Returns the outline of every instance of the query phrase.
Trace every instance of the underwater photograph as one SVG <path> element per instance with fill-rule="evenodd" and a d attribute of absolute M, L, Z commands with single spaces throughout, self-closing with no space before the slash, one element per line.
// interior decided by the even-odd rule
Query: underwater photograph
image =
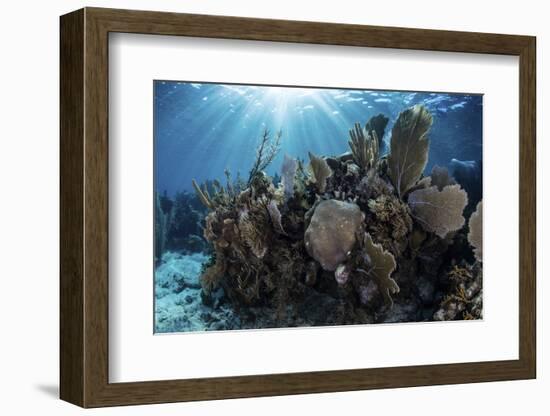
<path fill-rule="evenodd" d="M 446 321 L 483 319 L 482 258 L 482 178 L 483 94 L 251 85 L 154 80 L 154 274 L 154 333 L 162 333 Z"/>

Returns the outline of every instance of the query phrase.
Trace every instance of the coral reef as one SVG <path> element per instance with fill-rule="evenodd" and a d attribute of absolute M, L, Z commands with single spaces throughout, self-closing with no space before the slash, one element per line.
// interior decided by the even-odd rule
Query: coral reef
<path fill-rule="evenodd" d="M 309 153 L 310 165 L 306 170 L 302 161 L 285 155 L 279 176 L 273 178 L 264 173 L 279 152 L 281 133 L 271 139 L 267 129 L 261 136 L 247 183 L 232 181 L 228 172 L 226 186 L 214 181 L 200 186 L 193 180 L 196 197 L 204 206 L 202 213 L 203 235 L 211 250 L 210 261 L 204 261 L 200 281 L 203 302 L 211 306 L 213 296 L 234 312 L 230 320 L 234 328 L 252 328 L 465 319 L 482 317 L 481 202 L 465 227 L 465 208 L 469 201 L 468 194 L 444 168 L 434 167 L 430 176 L 423 176 L 429 153 L 428 134 L 433 118 L 425 107 L 415 106 L 400 113 L 392 129 L 387 156 L 380 153 L 388 120 L 382 113 L 367 121 L 363 127 L 357 123 L 349 133 L 349 152 L 338 156 L 319 156 Z M 160 225 L 172 211 L 163 199 L 158 199 Z"/>
<path fill-rule="evenodd" d="M 481 262 L 482 260 L 482 200 L 477 205 L 476 210 L 471 216 L 469 220 L 468 229 L 469 227 L 468 240 L 473 248 L 475 257 L 477 261 Z"/>
<path fill-rule="evenodd" d="M 450 284 L 450 290 L 441 303 L 440 308 L 434 313 L 434 320 L 480 319 L 483 317 L 482 310 L 482 282 L 481 269 L 479 263 L 473 266 L 468 265 L 464 266 L 455 266 L 448 272 L 447 277 Z"/>

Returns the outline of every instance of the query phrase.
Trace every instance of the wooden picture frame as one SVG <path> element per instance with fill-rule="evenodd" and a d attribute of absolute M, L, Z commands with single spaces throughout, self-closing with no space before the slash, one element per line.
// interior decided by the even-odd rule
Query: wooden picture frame
<path fill-rule="evenodd" d="M 342 391 L 536 378 L 536 271 L 536 151 L 535 147 L 536 113 L 536 42 L 535 37 L 306 22 L 92 8 L 85 8 L 63 16 L 60 21 L 61 37 L 61 142 L 60 351 L 60 395 L 62 399 L 83 407 L 93 407 Z M 520 215 L 519 292 L 519 359 L 515 360 L 298 373 L 123 383 L 110 383 L 108 377 L 108 105 L 108 36 L 110 32 L 305 43 L 507 55 L 518 56 L 520 69 L 519 92 Z"/>

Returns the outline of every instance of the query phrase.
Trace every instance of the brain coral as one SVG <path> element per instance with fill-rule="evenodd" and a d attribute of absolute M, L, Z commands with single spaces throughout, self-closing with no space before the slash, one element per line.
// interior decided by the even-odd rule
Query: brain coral
<path fill-rule="evenodd" d="M 320 263 L 324 270 L 329 271 L 334 271 L 338 265 L 345 261 L 349 252 L 353 247 L 356 241 L 356 234 L 362 223 L 364 216 L 359 208 L 356 204 L 335 200 L 327 200 L 322 202 L 316 207 L 304 237 L 306 249 L 311 256 Z"/>

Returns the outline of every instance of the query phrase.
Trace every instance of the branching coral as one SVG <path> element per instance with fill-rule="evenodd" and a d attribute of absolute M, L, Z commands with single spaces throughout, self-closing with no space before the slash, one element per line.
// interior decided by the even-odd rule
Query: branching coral
<path fill-rule="evenodd" d="M 416 190 L 409 195 L 408 202 L 413 214 L 414 219 L 418 221 L 426 231 L 433 232 L 441 238 L 445 238 L 449 232 L 459 230 L 464 224 L 465 220 L 462 214 L 468 202 L 468 198 L 466 192 L 461 189 L 459 185 L 448 185 L 440 192 L 435 185 L 428 188 Z"/>
<path fill-rule="evenodd" d="M 204 206 L 211 210 L 215 210 L 215 205 L 211 198 L 207 189 L 205 185 L 202 190 L 194 179 L 192 181 L 192 185 L 197 195 Z"/>
<path fill-rule="evenodd" d="M 434 320 L 478 319 L 482 318 L 483 291 L 482 290 L 482 276 L 479 264 L 473 266 L 460 266 L 456 265 L 448 272 L 447 277 L 450 283 L 450 292 L 442 301 L 438 309 L 433 316 Z"/>
<path fill-rule="evenodd" d="M 256 176 L 258 174 L 266 169 L 274 160 L 280 150 L 282 134 L 280 130 L 276 135 L 274 139 L 271 139 L 270 134 L 268 129 L 265 129 L 262 135 L 260 142 L 256 151 L 256 157 L 249 175 L 248 185 L 250 185 Z"/>
<path fill-rule="evenodd" d="M 376 130 L 369 130 L 369 131 L 362 129 L 359 123 L 355 123 L 354 129 L 349 130 L 350 140 L 348 141 L 355 163 L 365 171 L 373 167 L 377 163 L 379 155 L 379 141 Z"/>
<path fill-rule="evenodd" d="M 349 253 L 355 244 L 356 240 L 356 233 L 361 225 L 364 217 L 359 207 L 355 204 L 334 200 L 327 200 L 319 203 L 315 209 L 308 227 L 304 235 L 305 247 L 309 254 L 320 263 L 323 269 L 329 271 L 334 271 L 341 263 L 345 261 Z"/>
<path fill-rule="evenodd" d="M 309 156 L 310 160 L 309 168 L 311 175 L 311 180 L 316 186 L 319 193 L 324 193 L 326 188 L 326 182 L 329 177 L 332 176 L 333 172 L 327 163 L 322 157 L 318 157 L 309 152 Z"/>
<path fill-rule="evenodd" d="M 427 136 L 429 130 L 432 124 L 432 116 L 425 107 L 418 105 L 401 112 L 392 130 L 392 134 L 390 148 L 390 153 L 388 159 L 389 171 L 389 175 L 397 191 L 398 196 L 403 198 L 407 191 L 413 187 L 419 179 L 427 163 L 429 143 Z"/>
<path fill-rule="evenodd" d="M 482 227 L 482 200 L 477 204 L 476 211 L 470 216 L 469 223 L 469 227 L 468 240 L 474 250 L 474 254 L 477 261 L 482 262 L 482 236 L 483 232 Z"/>

